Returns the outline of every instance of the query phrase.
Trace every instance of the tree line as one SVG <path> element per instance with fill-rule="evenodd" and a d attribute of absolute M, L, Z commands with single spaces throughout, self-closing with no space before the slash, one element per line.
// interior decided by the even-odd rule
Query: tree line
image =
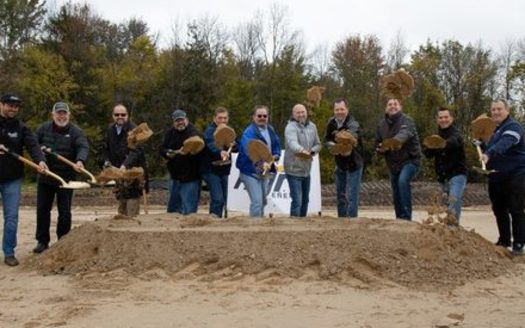
<path fill-rule="evenodd" d="M 332 113 L 332 99 L 343 96 L 348 100 L 350 111 L 364 128 L 367 179 L 384 178 L 387 171 L 382 160 L 374 155 L 373 142 L 376 124 L 383 114 L 385 102 L 381 94 L 381 77 L 402 67 L 414 77 L 416 89 L 410 98 L 404 101 L 403 110 L 415 119 L 421 137 L 436 133 L 435 114 L 440 105 L 454 110 L 458 128 L 468 136 L 470 122 L 481 113 L 487 112 L 492 98 L 504 98 L 512 105 L 514 116 L 522 120 L 525 107 L 525 39 L 508 41 L 496 51 L 485 46 L 480 42 L 464 44 L 455 40 L 436 42 L 429 40 L 410 53 L 400 34 L 386 48 L 375 35 L 360 35 L 348 30 L 348 35 L 331 47 L 321 46 L 308 53 L 300 31 L 291 29 L 287 8 L 277 4 L 254 14 L 253 18 L 234 27 L 226 27 L 217 18 L 206 16 L 174 24 L 168 46 L 159 47 L 158 36 L 151 33 L 147 23 L 136 18 L 116 23 L 99 16 L 89 4 L 67 3 L 50 12 L 42 0 L 0 0 L 0 91 L 18 93 L 25 100 L 21 115 L 32 129 L 48 119 L 52 104 L 59 100 L 70 103 L 74 119 L 89 137 L 92 153 L 88 167 L 95 170 L 103 130 L 110 121 L 111 108 L 118 102 L 128 107 L 135 122 L 147 122 L 155 133 L 146 150 L 153 177 L 165 175 L 165 169 L 159 158 L 157 148 L 167 127 L 171 124 L 170 113 L 177 108 L 185 109 L 192 122 L 202 131 L 211 120 L 214 107 L 223 106 L 230 110 L 230 122 L 239 134 L 249 122 L 252 109 L 257 103 L 266 105 L 270 108 L 271 123 L 282 136 L 294 104 L 306 101 L 306 90 L 315 85 L 325 87 L 325 92 L 319 106 L 309 106 L 310 116 L 323 135 L 328 120 Z M 333 180 L 334 163 L 331 155 L 324 150 L 321 154 L 322 181 L 327 183 Z M 467 146 L 469 164 L 477 163 L 476 153 Z M 433 174 L 426 160 L 422 176 L 429 179 Z"/>

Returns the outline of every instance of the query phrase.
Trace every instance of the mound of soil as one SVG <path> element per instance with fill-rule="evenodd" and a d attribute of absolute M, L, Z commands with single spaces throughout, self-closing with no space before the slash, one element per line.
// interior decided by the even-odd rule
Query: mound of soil
<path fill-rule="evenodd" d="M 183 217 L 168 214 L 143 215 L 136 219 L 121 217 L 99 219 L 76 228 L 40 256 L 35 256 L 31 265 L 46 273 L 84 274 L 119 270 L 135 275 L 158 269 L 173 277 L 209 280 L 240 277 L 252 275 L 258 279 L 281 277 L 316 279 L 330 279 L 351 283 L 358 281 L 367 286 L 380 286 L 398 284 L 412 288 L 431 290 L 453 288 L 472 280 L 489 278 L 514 271 L 515 265 L 507 250 L 493 245 L 475 232 L 436 224 L 432 225 L 398 220 L 370 219 L 342 220 L 324 217 L 300 220 L 278 218 L 259 220 L 239 217 L 225 220 L 215 219 L 205 215 L 195 215 Z"/>

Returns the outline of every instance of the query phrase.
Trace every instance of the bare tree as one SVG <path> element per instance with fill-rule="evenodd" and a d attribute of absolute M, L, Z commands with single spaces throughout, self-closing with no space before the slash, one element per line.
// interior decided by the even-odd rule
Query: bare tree
<path fill-rule="evenodd" d="M 391 71 L 395 71 L 402 67 L 407 56 L 409 51 L 405 43 L 405 38 L 399 29 L 394 39 L 391 41 L 390 46 L 387 52 L 386 60 L 387 70 L 391 72 Z"/>

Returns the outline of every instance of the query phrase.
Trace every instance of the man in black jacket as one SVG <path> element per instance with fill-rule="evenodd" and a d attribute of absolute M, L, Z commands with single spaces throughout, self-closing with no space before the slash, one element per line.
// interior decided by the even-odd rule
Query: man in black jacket
<path fill-rule="evenodd" d="M 358 216 L 358 210 L 361 181 L 363 170 L 363 150 L 361 130 L 360 125 L 349 112 L 347 101 L 343 98 L 337 98 L 333 104 L 334 115 L 329 121 L 324 139 L 329 150 L 335 143 L 335 137 L 338 132 L 343 131 L 349 131 L 357 141 L 357 144 L 348 155 L 345 154 L 335 155 L 336 168 L 335 175 L 337 198 L 337 209 L 338 217 L 347 217 L 354 218 Z"/>
<path fill-rule="evenodd" d="M 435 171 L 438 179 L 443 191 L 447 196 L 448 213 L 454 216 L 457 224 L 459 224 L 464 191 L 467 181 L 467 171 L 463 138 L 454 123 L 454 117 L 449 109 L 442 107 L 437 112 L 438 135 L 447 142 L 442 145 L 424 147 L 424 155 L 429 158 L 434 158 Z"/>
<path fill-rule="evenodd" d="M 142 167 L 144 170 L 144 175 L 145 185 L 142 185 L 139 179 L 135 179 L 129 183 L 127 182 L 118 181 L 115 190 L 116 196 L 119 202 L 118 213 L 122 215 L 134 217 L 138 215 L 140 210 L 140 198 L 143 192 L 143 188 L 147 188 L 147 166 L 143 147 L 140 144 L 133 148 L 128 147 L 128 132 L 134 129 L 136 125 L 130 121 L 130 115 L 126 107 L 121 104 L 117 104 L 113 109 L 112 116 L 114 122 L 107 127 L 103 144 L 103 151 L 104 167 L 113 166 L 124 170 L 136 167 Z"/>
<path fill-rule="evenodd" d="M 410 183 L 416 176 L 420 170 L 421 162 L 421 149 L 418 135 L 414 121 L 403 113 L 400 101 L 397 99 L 389 99 L 385 109 L 385 115 L 378 126 L 376 136 L 376 151 L 384 155 L 389 169 L 395 209 L 396 219 L 412 220 L 412 215 L 411 188 Z M 400 147 L 386 147 L 387 141 L 395 141 Z"/>
<path fill-rule="evenodd" d="M 44 156 L 39 147 L 36 137 L 30 129 L 23 123 L 16 118 L 21 104 L 20 98 L 12 94 L 5 94 L 0 99 L 0 192 L 3 204 L 4 224 L 2 246 L 5 258 L 4 263 L 10 266 L 17 266 L 19 263 L 15 256 L 15 250 L 17 243 L 18 211 L 20 203 L 21 191 L 21 186 L 23 178 L 24 170 L 23 164 L 12 156 L 6 154 L 7 150 L 22 156 L 24 146 L 30 154 L 34 162 L 38 163 L 41 171 L 47 170 Z"/>
<path fill-rule="evenodd" d="M 52 120 L 44 123 L 37 129 L 36 133 L 39 144 L 75 163 L 75 168 L 59 160 L 54 155 L 46 154 L 46 161 L 50 170 L 60 176 L 67 182 L 76 180 L 77 174 L 84 166 L 89 154 L 89 147 L 85 133 L 76 125 L 70 122 L 70 108 L 65 102 L 56 102 L 51 110 Z M 51 210 L 56 194 L 58 215 L 56 232 L 58 240 L 71 230 L 71 209 L 73 194 L 73 189 L 60 188 L 58 181 L 42 174 L 38 179 L 37 190 L 37 217 L 36 238 L 39 244 L 33 249 L 33 253 L 41 253 L 47 249 L 50 241 L 50 234 Z"/>
<path fill-rule="evenodd" d="M 201 156 L 198 154 L 193 155 L 189 154 L 183 154 L 178 152 L 182 147 L 185 140 L 196 135 L 202 137 L 193 125 L 189 121 L 185 112 L 179 109 L 172 113 L 173 126 L 167 131 L 160 149 L 160 155 L 167 160 L 167 166 L 171 179 L 169 198 L 167 208 L 167 213 L 175 213 L 188 214 L 197 212 L 200 193 L 200 189 L 201 179 L 199 170 Z"/>

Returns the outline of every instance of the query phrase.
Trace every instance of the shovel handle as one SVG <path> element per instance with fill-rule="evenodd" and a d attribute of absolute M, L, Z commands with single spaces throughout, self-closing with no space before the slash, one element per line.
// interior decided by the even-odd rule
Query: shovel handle
<path fill-rule="evenodd" d="M 9 150 L 9 154 L 25 164 L 31 167 L 37 171 L 40 172 L 41 170 L 40 166 L 20 155 Z M 65 186 L 66 184 L 65 180 L 64 180 L 59 176 L 52 172 L 48 170 L 45 170 L 41 173 L 49 176 L 59 181 L 62 186 Z"/>
<path fill-rule="evenodd" d="M 76 163 L 75 163 L 61 155 L 55 152 L 54 152 L 47 147 L 43 146 L 41 150 L 45 152 L 54 156 L 59 160 L 65 163 L 74 168 L 76 167 Z M 80 168 L 81 172 L 89 177 L 92 183 L 97 183 L 96 179 L 93 174 L 92 174 L 84 168 Z"/>
<path fill-rule="evenodd" d="M 476 145 L 476 149 L 478 154 L 481 165 L 483 170 L 486 171 L 486 166 L 482 159 L 482 154 L 483 156 L 481 149 L 482 148 L 478 145 Z"/>

